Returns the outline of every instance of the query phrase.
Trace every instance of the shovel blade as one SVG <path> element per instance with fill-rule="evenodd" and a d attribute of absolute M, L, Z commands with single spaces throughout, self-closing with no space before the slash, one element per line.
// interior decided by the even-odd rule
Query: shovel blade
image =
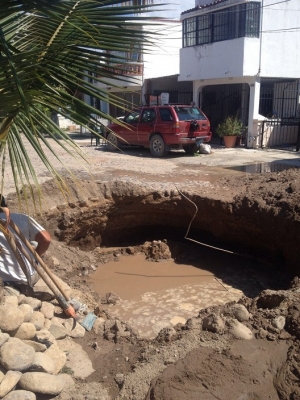
<path fill-rule="evenodd" d="M 86 317 L 79 323 L 88 331 L 90 331 L 92 328 L 96 319 L 97 319 L 97 316 L 91 312 L 86 315 Z"/>

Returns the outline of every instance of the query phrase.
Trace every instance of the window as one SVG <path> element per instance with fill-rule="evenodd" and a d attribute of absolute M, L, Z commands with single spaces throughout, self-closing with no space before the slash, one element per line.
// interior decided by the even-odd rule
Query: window
<path fill-rule="evenodd" d="M 260 7 L 260 2 L 250 2 L 243 4 L 226 8 L 218 11 L 196 17 L 189 18 L 183 21 L 183 47 L 187 47 L 205 44 L 232 39 L 240 37 L 259 37 Z"/>
<path fill-rule="evenodd" d="M 198 44 L 203 44 L 212 42 L 211 41 L 211 21 L 212 19 L 210 14 L 199 17 L 197 17 L 198 27 L 197 34 Z"/>
<path fill-rule="evenodd" d="M 194 119 L 199 120 L 206 120 L 206 118 L 202 112 L 196 107 L 176 107 L 178 106 L 174 107 L 174 108 L 178 116 L 178 119 L 181 121 L 185 121 Z"/>
<path fill-rule="evenodd" d="M 184 39 L 184 43 L 183 47 L 187 47 L 196 45 L 196 17 L 193 17 L 183 21 L 183 29 L 184 33 L 183 37 Z"/>
<path fill-rule="evenodd" d="M 168 108 L 161 108 L 160 110 L 159 108 L 160 116 L 162 121 L 172 121 L 173 119 L 171 112 Z"/>
<path fill-rule="evenodd" d="M 124 119 L 125 122 L 128 123 L 137 123 L 139 120 L 140 112 L 142 111 L 138 110 L 136 111 L 134 111 L 127 115 Z"/>
<path fill-rule="evenodd" d="M 142 122 L 151 122 L 155 120 L 156 118 L 156 114 L 154 109 L 145 109 L 142 114 L 141 121 Z"/>

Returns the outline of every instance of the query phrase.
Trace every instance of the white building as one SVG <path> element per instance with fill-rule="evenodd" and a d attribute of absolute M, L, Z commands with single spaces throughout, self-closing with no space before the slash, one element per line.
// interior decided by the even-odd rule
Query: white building
<path fill-rule="evenodd" d="M 112 79 L 102 78 L 106 83 L 101 83 L 94 81 L 94 84 L 109 92 L 110 104 L 103 102 L 98 102 L 90 96 L 84 95 L 84 101 L 92 105 L 114 117 L 122 116 L 125 112 L 122 108 L 117 106 L 117 102 L 121 101 L 122 105 L 130 108 L 145 103 L 145 92 L 143 88 L 146 79 L 178 74 L 179 70 L 179 50 L 182 44 L 182 23 L 178 20 L 165 20 L 160 22 L 153 22 L 152 26 L 148 20 L 144 28 L 148 31 L 153 31 L 152 41 L 153 45 L 144 51 L 134 47 L 134 42 L 130 54 L 123 52 L 113 52 L 114 56 L 120 56 L 120 70 L 114 62 L 113 71 L 118 77 L 118 79 Z M 124 59 L 128 59 L 128 62 L 124 63 Z"/>
<path fill-rule="evenodd" d="M 204 0 L 195 0 L 195 8 L 182 12 L 181 17 L 183 28 L 183 43 L 180 53 L 180 81 L 193 81 L 193 94 L 195 103 L 201 107 L 211 120 L 213 129 L 226 115 L 238 114 L 248 126 L 246 143 L 248 147 L 268 146 L 281 139 L 275 138 L 275 128 L 263 137 L 261 121 L 266 117 L 276 116 L 282 123 L 283 119 L 299 117 L 300 39 L 300 0 L 263 0 L 259 1 L 239 0 L 217 0 L 209 4 Z M 285 139 L 287 143 L 295 140 L 297 127 L 293 127 Z"/>

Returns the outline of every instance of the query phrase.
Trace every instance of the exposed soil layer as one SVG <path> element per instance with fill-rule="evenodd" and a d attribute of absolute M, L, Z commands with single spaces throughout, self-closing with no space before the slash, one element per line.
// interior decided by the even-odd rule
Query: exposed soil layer
<path fill-rule="evenodd" d="M 298 170 L 289 169 L 283 172 L 258 176 L 223 178 L 216 182 L 213 189 L 202 194 L 196 190 L 182 192 L 173 186 L 161 190 L 117 179 L 109 182 L 81 180 L 77 186 L 68 178 L 71 195 L 66 202 L 51 180 L 42 185 L 45 197 L 42 213 L 35 216 L 49 231 L 54 239 L 46 258 L 47 262 L 61 278 L 84 293 L 84 300 L 106 321 L 101 331 L 87 333 L 84 340 L 77 339 L 93 362 L 95 372 L 84 380 L 77 380 L 75 391 L 61 394 L 57 399 L 128 399 L 137 400 L 216 399 L 229 400 L 241 398 L 249 400 L 270 399 L 299 400 L 300 359 L 299 355 L 300 327 L 299 280 L 295 278 L 290 288 L 285 284 L 299 273 L 299 234 L 300 174 Z M 253 299 L 243 298 L 238 302 L 247 309 L 250 317 L 242 322 L 253 334 L 252 340 L 238 340 L 233 331 L 233 304 L 202 310 L 197 317 L 190 320 L 184 325 L 178 324 L 171 330 L 163 330 L 154 341 L 141 340 L 131 327 L 109 316 L 105 305 L 97 295 L 90 290 L 88 282 L 84 279 L 85 271 L 106 261 L 115 259 L 117 253 L 132 254 L 141 251 L 145 241 L 168 239 L 176 243 L 183 239 L 188 231 L 188 238 L 265 261 L 278 281 L 278 290 L 266 290 Z M 217 320 L 219 328 L 205 329 L 203 323 L 207 317 Z M 180 254 L 180 249 L 170 245 L 172 258 Z M 12 194 L 9 199 L 12 210 L 18 204 Z M 98 394 L 101 387 L 107 389 L 107 397 Z M 158 256 L 155 250 L 150 257 Z M 189 225 L 195 214 L 190 231 Z"/>

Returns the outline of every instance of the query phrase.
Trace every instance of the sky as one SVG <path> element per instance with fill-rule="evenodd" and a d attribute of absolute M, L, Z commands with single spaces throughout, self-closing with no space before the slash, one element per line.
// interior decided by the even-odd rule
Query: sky
<path fill-rule="evenodd" d="M 168 4 L 168 6 L 163 6 L 160 8 L 164 9 L 168 9 L 167 11 L 163 11 L 159 12 L 159 16 L 160 16 L 171 19 L 180 19 L 180 15 L 182 12 L 195 7 L 195 0 L 187 0 L 183 1 L 177 0 L 154 0 L 154 4 Z"/>
<path fill-rule="evenodd" d="M 181 24 L 177 24 L 173 26 L 168 26 L 165 28 L 160 28 L 161 34 L 161 38 L 157 41 L 156 45 L 150 55 L 144 57 L 144 77 L 145 79 L 171 75 L 179 74 L 179 50 L 182 45 L 182 39 Z M 195 0 L 188 0 L 184 1 L 174 0 L 154 0 L 154 4 L 169 4 L 161 7 L 164 11 L 156 12 L 153 15 L 177 21 L 180 21 L 180 14 L 185 11 L 195 7 Z"/>

